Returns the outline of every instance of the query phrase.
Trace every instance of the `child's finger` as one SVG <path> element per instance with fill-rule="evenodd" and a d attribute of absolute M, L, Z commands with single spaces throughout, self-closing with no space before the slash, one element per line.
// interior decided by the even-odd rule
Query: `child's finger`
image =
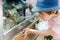
<path fill-rule="evenodd" d="M 20 36 L 23 38 L 20 39 L 25 40 L 27 36 L 25 35 Z"/>

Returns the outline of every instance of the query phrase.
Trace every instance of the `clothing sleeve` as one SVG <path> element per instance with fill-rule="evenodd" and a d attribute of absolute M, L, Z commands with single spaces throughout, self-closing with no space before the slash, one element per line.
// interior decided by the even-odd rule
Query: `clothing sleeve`
<path fill-rule="evenodd" d="M 51 29 L 58 34 L 60 34 L 60 16 L 58 16 L 55 20 L 55 21 L 54 25 Z"/>
<path fill-rule="evenodd" d="M 58 26 L 57 24 L 54 28 L 53 26 L 52 29 L 55 33 L 60 34 L 60 24 Z"/>

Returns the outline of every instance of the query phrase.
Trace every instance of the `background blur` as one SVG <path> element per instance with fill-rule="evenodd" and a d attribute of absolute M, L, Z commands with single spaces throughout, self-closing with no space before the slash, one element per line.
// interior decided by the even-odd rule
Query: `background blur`
<path fill-rule="evenodd" d="M 12 28 L 12 26 L 19 24 L 20 22 L 22 22 L 22 21 L 19 21 L 21 19 L 17 17 L 21 17 L 22 20 L 25 20 L 24 16 L 25 17 L 25 16 L 23 12 L 25 10 L 21 11 L 23 14 L 21 14 L 19 13 L 20 11 L 19 11 L 20 10 L 19 7 L 17 7 L 17 6 L 20 6 L 18 5 L 16 6 L 17 9 L 18 9 L 18 13 L 21 15 L 16 16 L 16 14 L 13 13 L 16 12 L 16 11 L 13 12 L 13 9 L 12 12 L 13 14 L 11 14 L 12 15 L 14 14 L 15 16 L 13 16 L 18 18 L 18 21 L 17 20 L 15 20 L 17 24 L 13 24 L 14 22 L 11 24 L 9 25 L 10 27 L 8 27 L 6 26 L 6 29 L 4 29 L 4 25 L 3 24 L 5 23 L 3 22 L 5 18 L 7 15 L 3 13 L 3 6 L 2 5 L 3 5 L 3 3 L 2 0 L 0 0 L 0 40 L 3 40 L 3 37 L 5 37 L 5 39 L 4 40 L 8 40 L 10 38 L 8 37 L 9 35 L 13 35 L 12 31 L 10 30 Z M 36 2 L 36 0 L 26 0 L 26 3 L 31 4 L 33 6 L 35 5 Z M 30 14 L 28 14 L 28 16 L 26 17 L 26 19 L 29 18 L 28 16 L 31 16 L 31 13 L 30 12 L 27 12 L 27 13 L 30 13 Z M 12 33 L 4 36 L 4 34 L 6 34 L 9 33 L 9 31 Z M 11 11 L 10 10 L 8 10 L 10 14 Z M 59 0 L 59 5 L 60 5 L 60 0 Z M 24 6 L 20 4 L 21 6 Z M 9 20 L 9 21 L 12 21 L 12 20 Z M 29 10 L 28 8 L 27 10 Z M 4 17 L 2 17 L 4 15 Z M 13 31 L 15 31 L 15 29 Z M 18 34 L 15 32 L 16 34 Z M 13 5 L 14 6 L 14 4 Z M 14 9 L 14 10 L 16 10 Z M 32 19 L 30 21 L 31 21 Z M 4 1 L 4 0 L 3 0 Z M 24 4 L 25 5 L 25 4 Z M 23 19 L 22 18 L 23 18 Z M 8 20 L 8 19 L 7 19 Z M 5 20 L 6 21 L 6 20 Z M 6 22 L 5 22 L 6 23 Z M 11 22 L 10 22 L 11 23 Z M 13 25 L 12 24 L 13 24 Z M 12 25 L 12 26 L 11 25 Z M 20 30 L 19 30 L 20 31 Z M 6 38 L 7 37 L 7 38 Z"/>

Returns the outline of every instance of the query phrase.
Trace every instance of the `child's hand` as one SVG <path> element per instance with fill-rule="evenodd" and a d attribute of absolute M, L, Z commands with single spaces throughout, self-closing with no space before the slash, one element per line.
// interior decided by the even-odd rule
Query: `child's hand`
<path fill-rule="evenodd" d="M 26 40 L 27 35 L 23 34 L 21 37 L 22 37 L 22 40 Z"/>
<path fill-rule="evenodd" d="M 28 37 L 29 32 L 29 28 L 26 28 L 24 31 L 23 35 L 21 36 L 22 38 L 22 40 L 26 40 L 27 35 Z"/>

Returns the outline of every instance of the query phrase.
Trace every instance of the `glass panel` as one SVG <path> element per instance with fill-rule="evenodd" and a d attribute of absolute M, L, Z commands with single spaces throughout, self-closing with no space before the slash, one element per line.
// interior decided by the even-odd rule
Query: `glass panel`
<path fill-rule="evenodd" d="M 3 0 L 3 10 L 4 22 L 4 32 L 9 30 L 24 20 L 25 20 L 25 14 L 24 9 L 23 9 L 26 4 L 27 3 L 24 3 L 20 0 L 16 1 L 18 0 Z M 17 2 L 19 3 L 16 3 Z"/>

